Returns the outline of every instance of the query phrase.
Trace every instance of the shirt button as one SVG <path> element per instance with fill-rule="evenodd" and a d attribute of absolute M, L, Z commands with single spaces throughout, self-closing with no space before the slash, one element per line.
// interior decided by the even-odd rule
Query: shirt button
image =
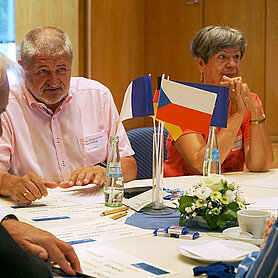
<path fill-rule="evenodd" d="M 58 136 L 56 139 L 57 143 L 60 143 L 60 140 Z"/>

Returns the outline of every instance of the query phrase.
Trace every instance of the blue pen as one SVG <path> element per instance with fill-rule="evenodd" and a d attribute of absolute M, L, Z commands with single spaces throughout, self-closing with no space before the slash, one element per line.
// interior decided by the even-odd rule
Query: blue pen
<path fill-rule="evenodd" d="M 28 208 L 39 207 L 48 206 L 45 204 L 32 204 L 28 205 L 15 205 L 10 207 L 14 209 L 23 208 Z"/>
<path fill-rule="evenodd" d="M 65 216 L 61 216 L 59 217 L 55 217 L 39 218 L 35 218 L 31 220 L 37 222 L 44 221 L 57 220 L 70 219 L 70 217 Z"/>

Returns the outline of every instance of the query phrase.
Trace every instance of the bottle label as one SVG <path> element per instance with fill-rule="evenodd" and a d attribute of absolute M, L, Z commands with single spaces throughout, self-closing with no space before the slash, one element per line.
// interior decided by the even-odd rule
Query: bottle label
<path fill-rule="evenodd" d="M 207 161 L 209 156 L 209 150 L 210 149 L 206 148 L 205 156 L 204 160 Z"/>
<path fill-rule="evenodd" d="M 109 174 L 108 172 L 109 178 L 120 178 L 122 177 L 122 173 L 121 164 L 118 162 L 110 162 L 108 166 L 109 168 Z"/>
<path fill-rule="evenodd" d="M 217 149 L 212 149 L 212 156 L 211 160 L 214 161 L 220 161 L 220 159 L 219 150 Z"/>

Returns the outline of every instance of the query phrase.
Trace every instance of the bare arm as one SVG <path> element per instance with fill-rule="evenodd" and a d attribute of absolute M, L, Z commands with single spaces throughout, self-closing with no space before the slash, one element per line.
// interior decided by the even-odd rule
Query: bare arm
<path fill-rule="evenodd" d="M 244 143 L 245 159 L 246 164 L 247 168 L 251 171 L 264 171 L 268 169 L 271 165 L 273 161 L 273 153 L 272 146 L 269 135 L 264 122 L 258 125 L 250 125 L 250 139 Z M 233 90 L 230 90 L 230 97 L 233 104 L 234 108 L 238 109 L 238 106 L 241 110 L 242 104 L 250 113 L 250 120 L 259 120 L 263 118 L 263 115 L 260 106 L 251 93 L 246 83 L 242 82 L 241 78 L 229 79 L 231 78 L 224 77 L 225 81 L 220 84 L 228 86 L 232 89 L 236 89 L 236 98 L 234 98 L 235 94 L 231 94 Z"/>
<path fill-rule="evenodd" d="M 121 158 L 121 162 L 122 170 L 123 174 L 124 182 L 129 182 L 127 181 L 135 180 L 137 175 L 137 165 L 135 160 L 133 156 L 127 156 L 129 157 L 125 157 Z"/>
<path fill-rule="evenodd" d="M 246 141 L 244 145 L 245 153 L 246 167 L 251 171 L 265 171 L 269 169 L 274 159 L 271 141 L 267 130 L 265 122 L 256 125 L 254 124 L 250 124 L 250 140 Z M 261 120 L 264 116 L 258 103 L 254 98 L 249 90 L 247 84 L 243 83 L 241 92 L 243 100 L 247 108 L 250 113 L 250 120 Z"/>
<path fill-rule="evenodd" d="M 203 165 L 206 148 L 206 143 L 202 135 L 195 133 L 187 134 L 181 136 L 174 144 L 177 149 L 185 161 L 195 174 L 203 174 Z M 228 118 L 227 127 L 220 130 L 216 136 L 218 145 L 221 164 L 225 160 L 231 149 L 234 141 L 236 137 L 241 124 L 243 117 L 239 114 L 235 113 Z"/>

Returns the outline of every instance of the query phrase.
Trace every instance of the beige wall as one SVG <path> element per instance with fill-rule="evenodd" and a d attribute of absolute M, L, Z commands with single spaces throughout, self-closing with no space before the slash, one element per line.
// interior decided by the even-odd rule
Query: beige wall
<path fill-rule="evenodd" d="M 266 32 L 265 36 L 266 40 L 265 42 L 266 46 L 266 57 L 265 80 L 266 95 L 265 99 L 267 122 L 268 128 L 272 137 L 272 141 L 278 142 L 278 92 L 277 88 L 278 70 L 278 7 L 278 0 L 267 0 L 267 8 L 266 12 L 267 16 L 266 21 Z M 277 159 L 277 167 L 278 165 L 278 157 Z M 278 151 L 276 153 L 278 156 Z"/>
<path fill-rule="evenodd" d="M 80 57 L 79 50 L 79 0 L 15 0 L 15 24 L 16 40 L 16 44 L 20 46 L 20 43 L 24 35 L 30 30 L 38 26 L 42 26 L 49 25 L 57 27 L 65 31 L 69 36 L 73 45 L 74 55 L 72 74 L 74 76 L 79 76 L 79 61 Z"/>
<path fill-rule="evenodd" d="M 267 124 L 273 141 L 278 142 L 278 95 L 276 91 L 278 48 L 277 40 L 278 18 L 278 0 L 199 0 L 198 4 L 188 5 L 186 0 L 15 0 L 16 16 L 16 39 L 17 45 L 27 31 L 39 25 L 54 25 L 66 31 L 72 40 L 75 55 L 73 69 L 73 75 L 82 75 L 87 72 L 84 67 L 89 58 L 84 53 L 91 50 L 90 67 L 92 77 L 109 87 L 115 100 L 116 106 L 120 109 L 125 91 L 130 81 L 137 77 L 151 73 L 153 77 L 153 87 L 156 83 L 156 76 L 164 73 L 173 79 L 199 82 L 199 73 L 189 52 L 189 46 L 193 36 L 201 27 L 210 24 L 223 24 L 239 28 L 245 32 L 248 38 L 248 46 L 242 62 L 242 75 L 249 85 L 250 89 L 258 94 L 262 100 L 267 118 Z M 146 118 L 126 120 L 125 125 L 127 129 L 149 125 L 150 121 Z"/>
<path fill-rule="evenodd" d="M 75 56 L 73 64 L 73 76 L 82 75 L 88 72 L 85 66 L 89 60 L 90 76 L 108 86 L 114 97 L 117 108 L 120 109 L 124 94 L 129 82 L 135 78 L 143 75 L 152 74 L 154 87 L 156 83 L 156 77 L 164 73 L 174 79 L 187 81 L 200 82 L 199 74 L 193 59 L 190 54 L 190 43 L 195 33 L 203 26 L 210 24 L 223 24 L 239 28 L 245 32 L 248 38 L 248 46 L 242 62 L 242 75 L 252 91 L 257 93 L 262 100 L 267 117 L 267 124 L 273 141 L 278 142 L 278 119 L 277 115 L 278 95 L 276 90 L 278 46 L 277 42 L 278 14 L 278 0 L 199 0 L 197 4 L 190 5 L 184 0 L 23 0 L 15 0 L 16 18 L 16 41 L 18 45 L 24 34 L 29 30 L 40 25 L 54 25 L 66 31 L 72 40 Z M 131 119 L 124 123 L 127 129 L 143 126 L 150 124 L 149 119 Z M 90 56 L 85 55 L 90 52 Z"/>
<path fill-rule="evenodd" d="M 91 15 L 91 34 L 90 38 L 91 64 L 91 70 L 92 78 L 99 81 L 108 87 L 112 93 L 118 110 L 120 110 L 124 95 L 129 83 L 136 78 L 145 75 L 145 1 L 139 0 L 91 0 L 91 9 L 89 14 Z M 147 118 L 135 118 L 124 122 L 127 129 L 146 125 Z"/>

